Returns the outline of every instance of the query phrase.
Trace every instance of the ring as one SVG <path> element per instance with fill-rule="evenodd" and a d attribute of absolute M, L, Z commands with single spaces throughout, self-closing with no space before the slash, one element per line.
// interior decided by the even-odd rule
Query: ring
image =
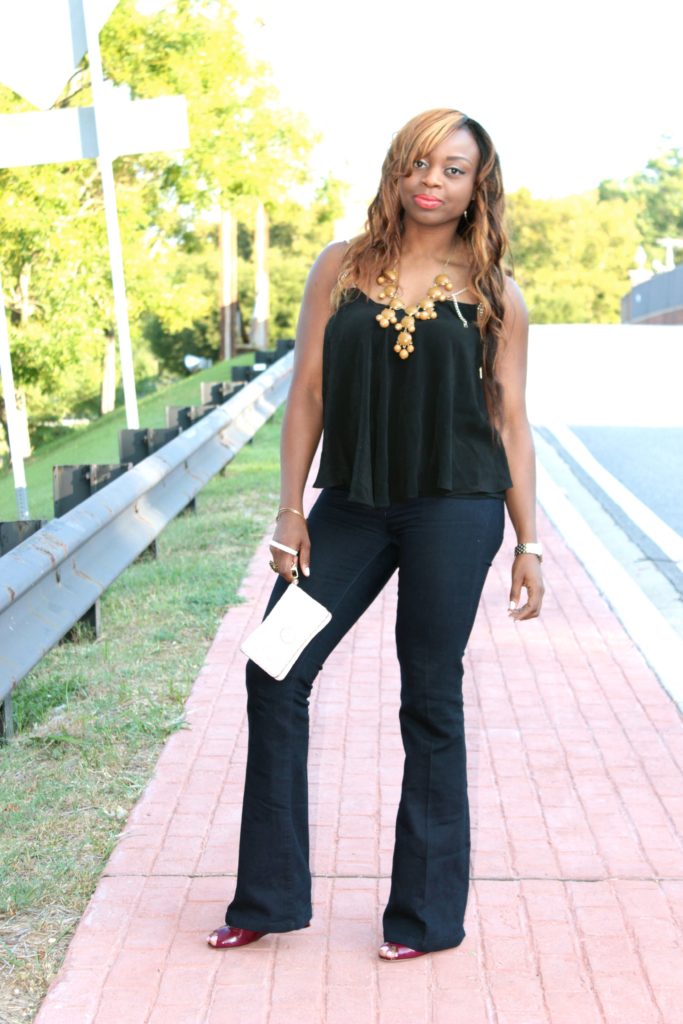
<path fill-rule="evenodd" d="M 297 581 L 299 577 L 299 573 L 297 568 L 295 564 L 293 564 L 291 568 L 292 579 Z"/>
<path fill-rule="evenodd" d="M 279 570 L 277 566 L 272 559 L 268 561 L 269 566 L 274 572 L 279 574 Z"/>

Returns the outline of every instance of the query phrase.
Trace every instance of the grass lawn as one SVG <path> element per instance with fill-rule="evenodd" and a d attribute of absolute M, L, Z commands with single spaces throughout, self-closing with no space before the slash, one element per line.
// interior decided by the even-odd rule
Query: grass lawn
<path fill-rule="evenodd" d="M 119 463 L 118 431 L 126 427 L 125 411 L 122 407 L 84 427 L 75 428 L 68 434 L 42 445 L 26 463 L 26 471 L 30 513 L 32 518 L 52 519 L 53 515 L 52 480 L 52 465 Z M 200 381 L 213 381 L 230 380 L 230 366 L 253 362 L 254 354 L 243 354 L 232 360 L 218 363 L 208 369 L 138 399 L 140 425 L 145 428 L 165 426 L 165 406 L 200 405 Z M 9 470 L 0 473 L 0 520 L 15 520 L 17 516 L 13 478 Z"/>
<path fill-rule="evenodd" d="M 197 497 L 197 514 L 180 516 L 158 537 L 159 559 L 137 561 L 102 596 L 102 637 L 95 643 L 66 644 L 54 649 L 14 691 L 17 737 L 0 750 L 0 1018 L 3 1024 L 31 1021 L 48 983 L 61 963 L 72 929 L 83 911 L 129 811 L 151 775 L 164 738 L 182 726 L 184 701 L 226 608 L 238 602 L 237 591 L 255 547 L 273 519 L 279 495 L 279 437 L 282 407 L 219 477 L 214 478 Z M 118 412 L 76 436 L 40 452 L 30 466 L 32 514 L 51 515 L 49 468 L 52 461 L 116 461 L 116 432 L 124 421 Z M 145 426 L 163 425 L 163 405 L 199 401 L 197 376 L 141 403 L 141 420 Z M 7 515 L 12 498 L 11 481 L 1 481 L 2 515 Z M 203 378 L 228 379 L 225 368 L 213 367 Z"/>

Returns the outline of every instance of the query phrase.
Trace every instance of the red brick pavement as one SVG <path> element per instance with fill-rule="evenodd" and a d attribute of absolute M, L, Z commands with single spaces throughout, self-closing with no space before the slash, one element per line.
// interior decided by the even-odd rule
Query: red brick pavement
<path fill-rule="evenodd" d="M 683 1019 L 683 729 L 681 716 L 577 560 L 541 514 L 547 588 L 543 617 L 516 625 L 506 615 L 511 535 L 491 572 L 467 656 L 466 706 L 473 849 L 465 942 L 458 948 L 401 964 L 382 963 L 376 956 L 388 886 L 402 759 L 397 717 L 399 680 L 393 637 L 396 596 L 394 579 L 329 659 L 313 690 L 310 767 L 314 917 L 310 930 L 270 936 L 243 950 L 218 952 L 205 945 L 207 931 L 220 924 L 234 885 L 247 735 L 241 639 L 259 620 L 273 581 L 264 539 L 242 588 L 247 601 L 227 613 L 187 702 L 188 727 L 174 734 L 165 745 L 154 777 L 134 810 L 74 936 L 64 964 L 36 1018 L 37 1024 L 206 1024 L 247 1021 L 251 1024 L 389 1024 L 399 1018 L 441 1024 L 679 1024 Z"/>

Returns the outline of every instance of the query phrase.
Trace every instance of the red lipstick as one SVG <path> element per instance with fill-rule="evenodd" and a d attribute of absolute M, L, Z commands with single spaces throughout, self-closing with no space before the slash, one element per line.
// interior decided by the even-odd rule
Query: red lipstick
<path fill-rule="evenodd" d="M 419 194 L 414 197 L 415 203 L 422 208 L 431 210 L 436 208 L 442 204 L 442 200 L 438 199 L 437 197 L 423 194 Z"/>

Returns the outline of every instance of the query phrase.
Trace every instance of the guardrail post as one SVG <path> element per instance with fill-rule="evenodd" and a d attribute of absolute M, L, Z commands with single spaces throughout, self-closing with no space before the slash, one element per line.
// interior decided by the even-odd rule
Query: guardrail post
<path fill-rule="evenodd" d="M 90 464 L 53 466 L 53 501 L 55 518 L 59 518 L 103 487 L 125 473 L 131 467 L 127 464 Z"/>
<path fill-rule="evenodd" d="M 70 511 L 97 491 L 128 471 L 130 464 L 92 464 L 53 466 L 53 500 L 55 517 L 58 518 Z M 79 620 L 75 627 L 66 634 L 65 641 L 72 641 L 77 638 L 76 627 L 81 623 L 96 638 L 100 637 L 101 627 L 100 604 L 98 599 L 95 603 Z"/>
<path fill-rule="evenodd" d="M 12 696 L 10 691 L 5 697 L 0 706 L 0 742 L 10 740 L 14 733 L 14 729 L 12 705 Z"/>
<path fill-rule="evenodd" d="M 120 463 L 128 463 L 135 465 L 151 454 L 157 451 L 166 444 L 178 436 L 180 427 L 125 429 L 119 430 L 119 438 L 118 442 Z"/>
<path fill-rule="evenodd" d="M 28 519 L 30 520 L 0 521 L 0 558 L 42 528 L 45 524 L 47 520 L 39 519 Z"/>
<path fill-rule="evenodd" d="M 295 345 L 295 339 L 277 339 L 276 344 L 276 355 L 278 359 L 286 355 L 289 351 L 293 349 Z"/>
<path fill-rule="evenodd" d="M 168 428 L 178 427 L 181 432 L 211 413 L 219 406 L 214 403 L 208 403 L 197 406 L 166 406 L 166 423 Z M 195 497 L 185 506 L 184 513 L 196 513 L 197 508 Z"/>
<path fill-rule="evenodd" d="M 261 350 L 255 355 L 254 362 L 254 368 L 265 367 L 271 366 L 279 357 L 279 356 L 276 350 Z"/>
<path fill-rule="evenodd" d="M 167 428 L 178 427 L 181 431 L 187 429 L 200 420 L 209 414 L 217 408 L 217 403 L 209 403 L 196 406 L 166 406 L 166 424 Z"/>
<path fill-rule="evenodd" d="M 264 369 L 256 369 L 254 365 L 250 365 L 237 365 L 231 367 L 231 380 L 237 382 L 250 382 L 261 373 Z"/>
<path fill-rule="evenodd" d="M 176 426 L 164 428 L 153 428 L 123 429 L 119 431 L 118 441 L 120 462 L 135 465 L 159 450 L 166 444 L 173 440 L 180 432 L 180 428 Z M 158 552 L 156 539 L 138 556 L 139 560 L 148 557 L 156 559 Z"/>
<path fill-rule="evenodd" d="M 238 392 L 245 384 L 237 381 L 224 382 L 202 381 L 200 385 L 201 391 L 201 400 L 202 404 L 208 404 L 219 405 L 226 401 Z"/>

